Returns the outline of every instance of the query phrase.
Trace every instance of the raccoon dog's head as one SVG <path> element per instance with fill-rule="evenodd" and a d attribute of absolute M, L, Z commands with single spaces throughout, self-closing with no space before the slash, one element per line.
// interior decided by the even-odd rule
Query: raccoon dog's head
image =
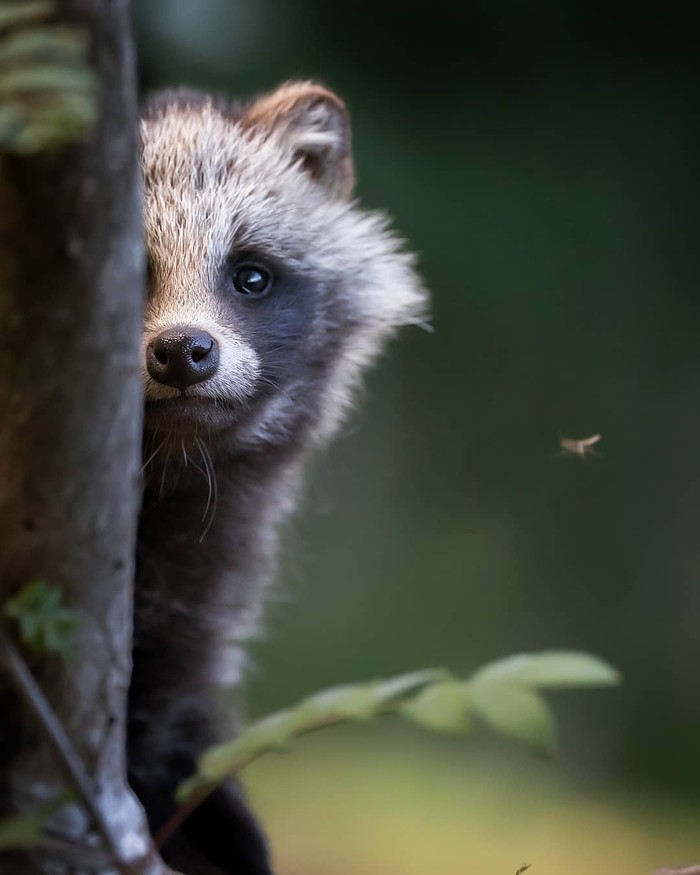
<path fill-rule="evenodd" d="M 376 355 L 383 339 L 399 325 L 419 320 L 425 296 L 413 268 L 413 261 L 379 215 L 361 211 L 351 199 L 353 180 L 349 123 L 343 103 L 332 92 L 312 83 L 291 83 L 246 106 L 229 106 L 207 95 L 189 91 L 165 92 L 150 99 L 141 124 L 142 159 L 145 187 L 145 232 L 150 274 L 142 353 L 147 429 L 179 437 L 198 436 L 244 450 L 283 445 L 308 436 L 318 439 L 330 433 L 340 418 L 363 367 Z"/>

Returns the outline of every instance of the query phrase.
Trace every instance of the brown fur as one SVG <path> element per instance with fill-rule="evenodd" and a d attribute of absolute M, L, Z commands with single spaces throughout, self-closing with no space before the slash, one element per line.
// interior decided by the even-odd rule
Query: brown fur
<path fill-rule="evenodd" d="M 334 93 L 323 87 L 310 82 L 285 84 L 271 94 L 255 102 L 242 118 L 243 127 L 264 131 L 284 130 L 287 138 L 295 141 L 305 167 L 335 196 L 347 199 L 351 195 L 354 184 L 354 172 L 351 154 L 350 124 L 345 105 Z"/>

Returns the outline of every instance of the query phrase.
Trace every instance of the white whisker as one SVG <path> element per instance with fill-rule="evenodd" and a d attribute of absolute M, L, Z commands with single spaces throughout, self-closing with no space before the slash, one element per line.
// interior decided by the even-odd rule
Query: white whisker
<path fill-rule="evenodd" d="M 160 451 L 164 446 L 166 442 L 166 438 L 164 438 L 158 445 L 155 449 L 142 465 L 141 471 L 142 475 L 150 463 L 154 460 Z M 151 447 L 155 441 L 154 437 L 151 442 Z"/>
<path fill-rule="evenodd" d="M 199 448 L 203 464 L 207 472 L 208 496 L 206 505 L 202 520 L 204 523 L 209 513 L 209 519 L 200 538 L 201 543 L 212 525 L 218 502 L 218 486 L 213 462 L 206 446 L 201 439 L 195 437 L 195 443 Z"/>
<path fill-rule="evenodd" d="M 165 479 L 168 466 L 171 458 L 171 454 L 169 448 L 166 454 L 165 461 L 162 472 L 159 495 L 159 499 L 162 498 L 163 493 L 165 484 Z M 170 432 L 165 439 L 165 443 L 168 443 L 174 437 L 173 432 Z"/>

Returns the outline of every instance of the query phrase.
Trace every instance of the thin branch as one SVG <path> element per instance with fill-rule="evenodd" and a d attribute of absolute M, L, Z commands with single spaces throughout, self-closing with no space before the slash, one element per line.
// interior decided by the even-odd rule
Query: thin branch
<path fill-rule="evenodd" d="M 159 830 L 154 837 L 154 846 L 159 852 L 167 842 L 171 839 L 174 834 L 189 817 L 208 797 L 213 792 L 217 789 L 221 782 L 212 782 L 201 785 L 190 797 L 187 801 L 180 806 Z"/>
<path fill-rule="evenodd" d="M 119 843 L 95 798 L 90 779 L 69 738 L 21 655 L 4 630 L 0 628 L 0 657 L 4 663 L 19 695 L 38 721 L 41 728 L 57 754 L 68 777 L 79 793 L 87 810 L 90 814 L 106 848 L 111 852 L 114 862 L 122 873 L 126 873 L 127 869 L 120 860 Z"/>

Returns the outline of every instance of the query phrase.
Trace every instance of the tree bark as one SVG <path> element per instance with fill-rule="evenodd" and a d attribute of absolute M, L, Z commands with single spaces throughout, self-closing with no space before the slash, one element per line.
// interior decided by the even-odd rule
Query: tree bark
<path fill-rule="evenodd" d="M 126 695 L 130 666 L 133 566 L 139 487 L 142 403 L 138 362 L 144 268 L 136 140 L 137 100 L 127 0 L 60 0 L 58 19 L 87 28 L 92 62 L 98 77 L 98 120 L 92 133 L 81 143 L 30 158 L 0 158 L 0 606 L 27 582 L 39 577 L 62 590 L 64 603 L 81 617 L 76 658 L 68 664 L 45 658 L 31 667 L 90 778 L 95 799 L 108 824 L 120 866 L 70 863 L 59 851 L 0 857 L 2 873 L 141 872 L 153 875 L 166 870 L 152 851 L 146 821 L 125 780 Z M 28 812 L 70 786 L 58 757 L 0 669 L 0 807 Z M 65 807 L 53 824 L 78 847 L 96 842 L 95 822 L 79 801 Z"/>

